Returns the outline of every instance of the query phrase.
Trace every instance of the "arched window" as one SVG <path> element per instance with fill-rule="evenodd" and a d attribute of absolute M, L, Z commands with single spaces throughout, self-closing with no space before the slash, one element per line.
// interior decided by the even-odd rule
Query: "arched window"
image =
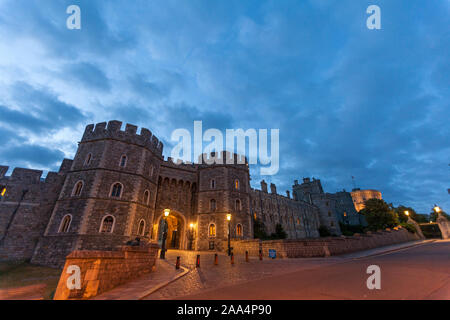
<path fill-rule="evenodd" d="M 150 200 L 150 194 L 149 190 L 145 190 L 144 195 L 144 202 L 147 206 L 149 204 Z"/>
<path fill-rule="evenodd" d="M 142 220 L 140 220 L 139 224 L 138 233 L 139 235 L 144 236 L 145 228 L 145 222 L 142 218 Z"/>
<path fill-rule="evenodd" d="M 239 190 L 240 184 L 239 186 L 239 181 L 237 178 L 235 181 L 235 189 L 238 190 Z"/>
<path fill-rule="evenodd" d="M 297 225 L 301 224 L 300 223 L 300 219 L 298 217 L 297 219 Z"/>
<path fill-rule="evenodd" d="M 69 230 L 72 218 L 73 217 L 69 214 L 68 214 L 64 216 L 61 222 L 58 232 L 61 233 L 67 233 Z"/>
<path fill-rule="evenodd" d="M 211 189 L 215 189 L 216 186 L 215 181 L 213 178 L 211 181 Z"/>
<path fill-rule="evenodd" d="M 83 181 L 78 181 L 75 185 L 72 192 L 72 196 L 80 196 L 81 194 L 81 193 L 83 186 Z"/>
<path fill-rule="evenodd" d="M 235 210 L 237 211 L 241 211 L 241 201 L 238 199 L 236 199 L 235 204 Z"/>
<path fill-rule="evenodd" d="M 127 157 L 126 155 L 122 155 L 120 161 L 120 167 L 125 167 L 127 162 Z"/>
<path fill-rule="evenodd" d="M 122 190 L 123 188 L 122 184 L 117 182 L 118 183 L 113 184 L 112 188 L 111 189 L 111 194 L 110 192 L 111 197 L 115 197 L 120 198 L 122 194 Z"/>
<path fill-rule="evenodd" d="M 214 225 L 213 223 L 209 225 L 209 236 L 211 237 L 215 237 L 216 235 L 216 228 L 215 223 Z"/>
<path fill-rule="evenodd" d="M 236 229 L 236 235 L 238 236 L 242 236 L 243 234 L 242 230 L 242 226 L 241 224 L 237 224 Z"/>
<path fill-rule="evenodd" d="M 91 162 L 92 158 L 92 154 L 90 153 L 89 153 L 86 158 L 85 161 L 85 165 L 89 165 Z"/>
<path fill-rule="evenodd" d="M 214 212 L 215 210 L 216 212 L 216 201 L 215 199 L 211 199 L 210 202 L 210 211 Z"/>
<path fill-rule="evenodd" d="M 154 166 L 152 165 L 151 164 L 149 172 L 151 178 L 152 176 L 153 178 L 154 170 Z"/>
<path fill-rule="evenodd" d="M 112 233 L 114 228 L 115 220 L 114 216 L 108 215 L 104 217 L 101 224 L 100 231 L 98 232 L 105 233 Z"/>

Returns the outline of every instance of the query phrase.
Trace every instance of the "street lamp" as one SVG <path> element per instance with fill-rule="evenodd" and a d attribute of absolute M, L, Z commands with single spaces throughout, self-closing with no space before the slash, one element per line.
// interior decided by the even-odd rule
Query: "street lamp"
<path fill-rule="evenodd" d="M 168 217 L 170 213 L 170 209 L 165 209 L 164 212 L 164 216 L 163 220 L 164 220 L 162 240 L 162 245 L 160 255 L 160 259 L 165 259 L 165 252 L 166 250 L 165 245 L 166 247 L 167 230 L 168 226 L 167 221 L 167 217 Z"/>
<path fill-rule="evenodd" d="M 439 213 L 441 211 L 440 206 L 439 208 L 436 204 L 434 208 L 434 209 L 436 213 Z"/>
<path fill-rule="evenodd" d="M 231 234 L 231 214 L 228 214 L 227 213 L 226 218 L 228 221 L 228 256 L 231 256 L 231 242 L 230 244 L 231 238 L 230 240 Z"/>
<path fill-rule="evenodd" d="M 406 211 L 404 212 L 406 216 L 409 216 L 409 211 Z"/>
<path fill-rule="evenodd" d="M 190 226 L 189 242 L 190 240 L 189 245 L 189 249 L 192 250 L 194 235 L 194 224 L 192 223 L 190 223 L 189 228 Z"/>

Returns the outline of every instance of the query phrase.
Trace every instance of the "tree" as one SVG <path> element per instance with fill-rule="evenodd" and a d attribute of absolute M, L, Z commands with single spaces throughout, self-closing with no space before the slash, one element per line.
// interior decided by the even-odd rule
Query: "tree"
<path fill-rule="evenodd" d="M 264 223 L 258 219 L 254 219 L 254 238 L 259 239 L 267 239 L 268 237 L 267 233 L 266 232 Z"/>
<path fill-rule="evenodd" d="M 365 207 L 359 212 L 364 215 L 368 224 L 368 228 L 375 231 L 381 229 L 396 227 L 399 223 L 398 215 L 393 209 L 391 205 L 387 204 L 384 200 L 380 199 L 370 199 L 364 202 Z"/>
<path fill-rule="evenodd" d="M 430 214 L 430 221 L 436 222 L 436 220 L 438 216 L 438 215 L 434 210 L 434 208 Z M 446 218 L 448 219 L 446 220 L 450 220 L 450 216 L 445 212 L 444 211 L 440 211 L 440 214 Z"/>
<path fill-rule="evenodd" d="M 277 223 L 275 229 L 275 233 L 274 233 L 270 236 L 275 239 L 285 239 L 287 238 L 287 234 L 284 230 L 281 224 Z"/>
<path fill-rule="evenodd" d="M 416 212 L 413 208 L 400 205 L 396 208 L 393 210 L 397 213 L 399 220 L 400 223 L 405 223 L 408 221 L 408 217 L 405 213 L 405 211 L 409 211 L 409 217 L 415 221 L 419 223 L 424 223 L 428 222 L 428 219 L 426 215 L 418 214 Z"/>

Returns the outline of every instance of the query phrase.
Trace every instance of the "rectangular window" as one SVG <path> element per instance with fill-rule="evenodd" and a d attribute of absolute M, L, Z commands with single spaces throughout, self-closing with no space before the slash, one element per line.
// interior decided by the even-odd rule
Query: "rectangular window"
<path fill-rule="evenodd" d="M 214 250 L 214 241 L 210 241 L 209 244 L 209 250 Z"/>

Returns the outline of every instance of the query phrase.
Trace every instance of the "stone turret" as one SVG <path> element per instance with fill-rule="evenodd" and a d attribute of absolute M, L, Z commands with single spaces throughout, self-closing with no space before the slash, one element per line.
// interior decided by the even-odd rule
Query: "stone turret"
<path fill-rule="evenodd" d="M 267 185 L 267 183 L 263 180 L 260 182 L 261 186 L 261 190 L 266 193 L 268 192 Z"/>
<path fill-rule="evenodd" d="M 272 183 L 270 185 L 271 193 L 273 194 L 277 194 L 277 192 L 276 185 Z"/>

